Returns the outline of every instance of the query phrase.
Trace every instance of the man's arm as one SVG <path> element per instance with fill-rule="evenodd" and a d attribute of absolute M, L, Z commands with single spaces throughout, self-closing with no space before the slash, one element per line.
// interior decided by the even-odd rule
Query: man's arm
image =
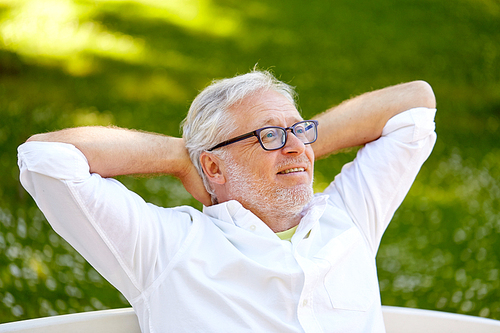
<path fill-rule="evenodd" d="M 317 159 L 344 148 L 358 146 L 375 140 L 379 138 L 385 125 L 390 118 L 406 110 L 417 107 L 436 108 L 436 103 L 434 94 L 430 85 L 424 81 L 413 81 L 363 94 L 340 104 L 315 117 L 320 122 L 318 140 L 312 145 Z"/>
<path fill-rule="evenodd" d="M 37 134 L 29 138 L 28 141 L 36 141 L 59 142 L 72 144 L 84 154 L 90 166 L 90 172 L 99 174 L 103 177 L 111 177 L 120 175 L 139 174 L 168 174 L 179 178 L 188 192 L 205 205 L 211 205 L 211 200 L 203 185 L 202 181 L 190 159 L 183 139 L 165 136 L 159 134 L 143 132 L 112 127 L 78 127 L 49 133 Z"/>

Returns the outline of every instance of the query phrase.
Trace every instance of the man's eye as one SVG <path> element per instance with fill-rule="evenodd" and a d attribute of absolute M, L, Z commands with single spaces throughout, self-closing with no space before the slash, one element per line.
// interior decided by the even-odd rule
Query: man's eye
<path fill-rule="evenodd" d="M 261 132 L 261 140 L 265 142 L 269 142 L 274 140 L 277 138 L 278 134 L 277 130 L 275 129 L 266 129 L 266 130 Z"/>
<path fill-rule="evenodd" d="M 305 129 L 303 125 L 299 125 L 301 126 L 296 126 L 294 130 L 295 134 L 304 134 L 306 131 L 306 127 Z"/>

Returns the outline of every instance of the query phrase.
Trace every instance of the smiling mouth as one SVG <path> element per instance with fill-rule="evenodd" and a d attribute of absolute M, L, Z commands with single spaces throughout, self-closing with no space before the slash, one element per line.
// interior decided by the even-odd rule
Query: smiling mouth
<path fill-rule="evenodd" d="M 305 170 L 306 169 L 301 167 L 299 168 L 293 168 L 282 171 L 277 174 L 286 174 L 298 172 L 304 172 Z"/>

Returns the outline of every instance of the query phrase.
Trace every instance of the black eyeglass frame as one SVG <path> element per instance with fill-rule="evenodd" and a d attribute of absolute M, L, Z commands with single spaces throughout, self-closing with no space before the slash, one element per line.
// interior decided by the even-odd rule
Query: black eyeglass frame
<path fill-rule="evenodd" d="M 307 122 L 315 123 L 315 136 L 313 141 L 309 142 L 303 144 L 310 144 L 314 143 L 317 139 L 318 135 L 317 128 L 319 124 L 317 120 L 304 120 L 299 122 L 298 122 L 289 127 L 285 128 L 278 126 L 269 126 L 261 128 L 256 130 L 230 139 L 222 142 L 211 148 L 206 151 L 210 151 L 209 152 L 221 147 L 246 139 L 251 137 L 256 136 L 261 146 L 264 150 L 269 151 L 277 150 L 283 148 L 286 144 L 288 137 L 288 129 L 296 136 L 298 135 L 295 132 L 295 127 L 300 124 Z M 265 147 L 260 137 L 260 132 L 270 128 L 278 128 L 283 130 L 285 134 L 285 139 L 283 145 L 279 147 L 270 149 Z"/>

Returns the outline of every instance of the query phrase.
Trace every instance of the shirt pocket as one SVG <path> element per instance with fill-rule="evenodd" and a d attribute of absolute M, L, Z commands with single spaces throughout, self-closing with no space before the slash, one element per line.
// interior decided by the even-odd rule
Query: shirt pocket
<path fill-rule="evenodd" d="M 375 302 L 380 302 L 378 283 L 378 278 L 376 272 L 375 259 L 357 227 L 352 227 L 340 235 L 329 242 L 316 256 L 319 259 L 326 260 L 329 264 L 329 268 L 324 277 L 323 282 L 329 298 L 331 306 L 335 309 L 339 309 L 357 311 L 366 311 L 372 307 Z"/>

